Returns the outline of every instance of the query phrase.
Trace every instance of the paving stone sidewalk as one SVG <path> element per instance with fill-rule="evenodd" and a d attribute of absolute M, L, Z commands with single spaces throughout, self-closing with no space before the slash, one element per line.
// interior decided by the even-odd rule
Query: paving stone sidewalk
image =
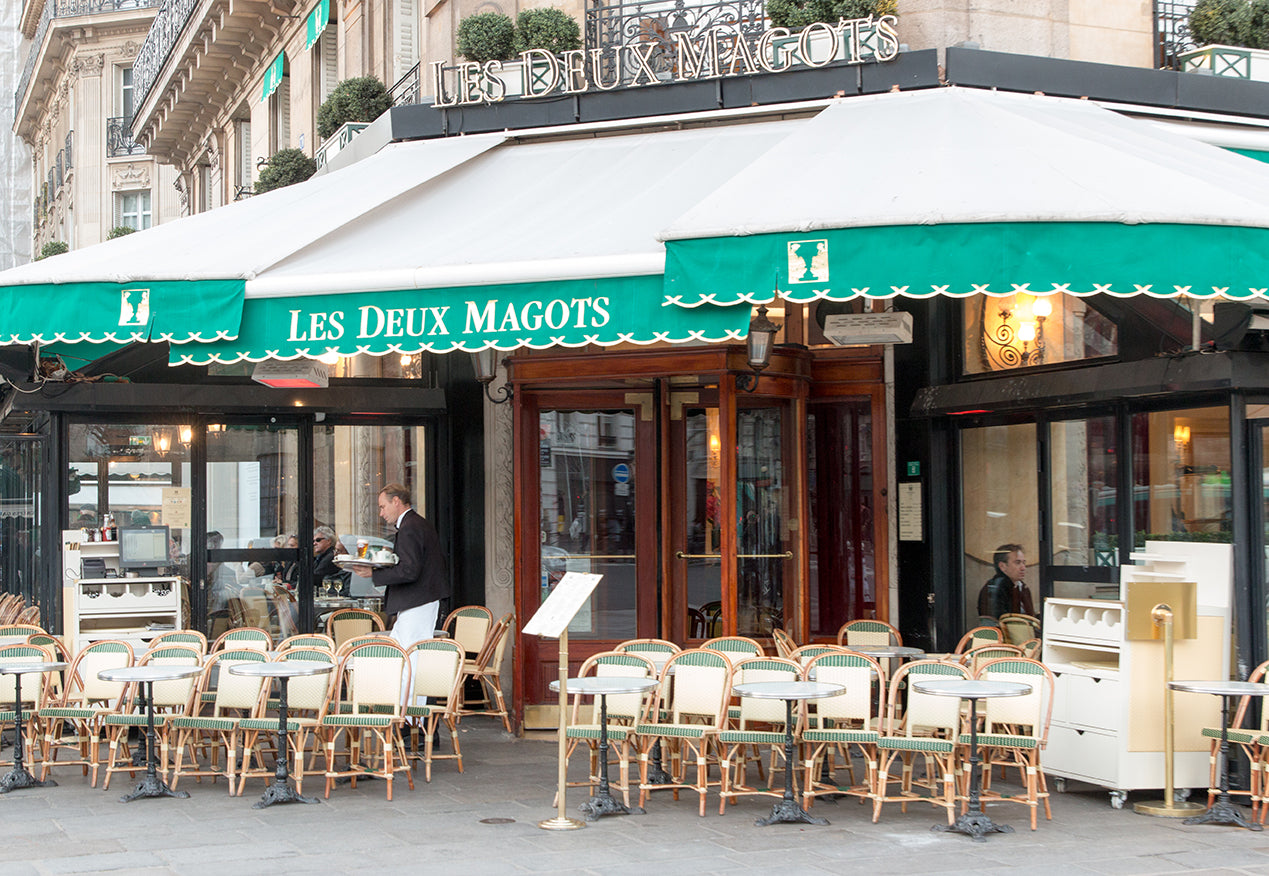
<path fill-rule="evenodd" d="M 815 812 L 831 820 L 830 826 L 753 825 L 770 810 L 770 799 L 748 797 L 718 816 L 716 794 L 709 795 L 709 815 L 698 818 L 695 794 L 655 793 L 644 815 L 607 818 L 574 832 L 547 832 L 536 823 L 552 816 L 556 745 L 551 738 L 512 738 L 488 721 L 468 719 L 461 735 L 467 772 L 459 776 L 452 761 L 436 763 L 430 785 L 417 776 L 413 792 L 400 782 L 387 803 L 382 781 L 337 787 L 323 803 L 253 810 L 264 782 L 250 782 L 243 798 L 228 797 L 224 783 L 182 784 L 192 798 L 117 802 L 131 786 L 124 775 L 107 791 L 91 788 L 71 766 L 57 770 L 58 788 L 19 790 L 0 798 L 0 819 L 5 833 L 0 869 L 4 876 L 88 873 L 198 874 L 346 874 L 421 872 L 484 874 L 532 873 L 661 876 L 701 876 L 742 872 L 900 874 L 975 873 L 1138 874 L 1191 872 L 1269 874 L 1269 835 L 1228 827 L 1190 826 L 1110 808 L 1105 791 L 1072 784 L 1067 793 L 1052 795 L 1053 820 L 1028 830 L 1025 806 L 992 806 L 992 818 L 1012 824 L 1018 832 L 975 844 L 967 837 L 930 832 L 940 815 L 929 805 L 887 806 L 879 824 L 871 824 L 869 809 L 851 800 L 817 804 Z M 584 789 L 569 794 L 570 814 L 584 799 Z M 321 794 L 321 780 L 314 779 L 305 792 Z M 581 778 L 585 757 L 577 756 L 575 775 Z"/>

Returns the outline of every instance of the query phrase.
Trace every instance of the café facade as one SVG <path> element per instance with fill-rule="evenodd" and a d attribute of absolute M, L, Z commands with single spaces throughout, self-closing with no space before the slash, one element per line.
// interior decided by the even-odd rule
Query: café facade
<path fill-rule="evenodd" d="M 402 479 L 448 544 L 457 603 L 482 602 L 526 620 L 567 570 L 602 573 L 601 585 L 569 629 L 574 661 L 636 636 L 689 643 L 722 634 L 828 640 L 850 618 L 886 618 L 916 645 L 947 650 L 975 619 L 974 601 L 997 543 L 1023 543 L 1038 595 L 1110 596 L 1135 544 L 1149 535 L 1236 543 L 1236 638 L 1244 662 L 1265 656 L 1263 417 L 1269 389 L 1255 313 L 1266 292 L 1269 176 L 1252 157 L 1269 149 L 1261 119 L 1230 110 L 1265 98 L 1269 85 L 957 49 L 900 53 L 889 24 L 853 22 L 796 39 L 776 33 L 739 50 L 715 38 L 681 47 L 676 76 L 655 78 L 635 56 L 621 74 L 601 56 L 530 58 L 507 80 L 496 67 L 436 68 L 436 105 L 397 107 L 361 134 L 312 181 L 1 274 L 6 421 L 22 428 L 2 440 L 21 497 L 10 544 L 34 544 L 4 583 L 40 602 L 54 629 L 74 622 L 75 588 L 64 567 L 65 534 L 115 521 L 170 526 L 173 563 L 187 587 L 183 621 L 211 632 L 235 624 L 311 629 L 339 599 L 373 598 L 313 577 L 314 527 L 331 526 L 342 539 L 389 537 L 374 516 L 377 485 Z M 554 643 L 517 634 L 511 653 L 516 720 L 538 726 L 557 659 Z M 271 571 L 299 564 L 292 616 L 272 598 Z M 239 596 L 225 605 L 226 569 Z"/>

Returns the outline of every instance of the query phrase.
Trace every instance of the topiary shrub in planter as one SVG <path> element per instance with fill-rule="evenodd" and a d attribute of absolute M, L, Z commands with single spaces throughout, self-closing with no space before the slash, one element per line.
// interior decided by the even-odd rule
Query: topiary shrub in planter
<path fill-rule="evenodd" d="M 324 140 L 329 138 L 347 122 L 372 122 L 391 107 L 392 101 L 385 86 L 374 75 L 347 79 L 339 83 L 319 108 L 317 122 L 319 136 Z"/>
<path fill-rule="evenodd" d="M 1221 45 L 1244 46 L 1247 42 L 1251 11 L 1247 0 L 1198 0 L 1189 16 L 1190 33 L 1198 45 L 1217 44 Z"/>
<path fill-rule="evenodd" d="M 110 240 L 136 232 L 138 230 L 130 226 L 120 225 L 122 226 L 115 226 L 109 231 L 106 239 Z"/>
<path fill-rule="evenodd" d="M 297 148 L 290 148 L 276 151 L 269 159 L 254 185 L 254 193 L 259 194 L 307 180 L 316 172 L 316 161 Z"/>
<path fill-rule="evenodd" d="M 854 19 L 897 14 L 897 0 L 767 0 L 767 12 L 773 26 L 795 30 L 816 22 L 835 23 L 841 19 Z"/>
<path fill-rule="evenodd" d="M 43 245 L 39 254 L 35 259 L 38 261 L 56 255 L 65 253 L 69 251 L 69 247 L 66 242 L 54 240 L 47 242 Z"/>
<path fill-rule="evenodd" d="M 515 38 L 515 25 L 510 17 L 502 13 L 490 12 L 467 17 L 460 22 L 457 34 L 457 52 L 470 61 L 482 63 L 492 60 L 511 60 L 516 55 Z"/>
<path fill-rule="evenodd" d="M 525 9 L 517 17 L 515 35 L 515 49 L 517 54 L 534 48 L 557 54 L 581 48 L 581 37 L 579 25 L 576 20 L 558 8 Z"/>

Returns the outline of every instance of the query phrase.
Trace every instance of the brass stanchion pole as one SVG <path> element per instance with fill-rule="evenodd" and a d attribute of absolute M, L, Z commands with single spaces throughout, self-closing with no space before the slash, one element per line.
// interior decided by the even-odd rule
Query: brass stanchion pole
<path fill-rule="evenodd" d="M 1165 782 L 1164 797 L 1162 801 L 1141 802 L 1134 805 L 1134 812 L 1159 817 L 1189 817 L 1206 809 L 1203 805 L 1186 801 L 1178 803 L 1175 799 L 1174 774 L 1175 744 L 1173 691 L 1168 683 L 1173 680 L 1174 636 L 1174 616 L 1170 605 L 1161 603 L 1152 608 L 1151 617 L 1157 633 L 1162 630 L 1164 649 L 1164 668 L 1163 689 Z"/>
<path fill-rule="evenodd" d="M 567 762 L 566 758 L 567 744 L 566 733 L 567 721 L 568 633 L 566 627 L 561 633 L 558 641 L 559 663 L 558 772 L 558 788 L 557 793 L 558 809 L 556 817 L 538 822 L 540 828 L 548 830 L 572 830 L 586 827 L 583 821 L 566 817 Z"/>

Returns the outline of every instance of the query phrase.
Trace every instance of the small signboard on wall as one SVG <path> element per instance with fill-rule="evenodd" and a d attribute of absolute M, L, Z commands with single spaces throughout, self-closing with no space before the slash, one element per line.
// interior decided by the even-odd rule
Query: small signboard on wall
<path fill-rule="evenodd" d="M 191 492 L 189 487 L 163 487 L 161 498 L 161 523 L 172 529 L 191 528 Z"/>
<path fill-rule="evenodd" d="M 899 541 L 919 542 L 923 540 L 923 525 L 922 486 L 920 482 L 911 482 L 898 484 L 899 494 L 898 498 L 899 512 Z"/>

